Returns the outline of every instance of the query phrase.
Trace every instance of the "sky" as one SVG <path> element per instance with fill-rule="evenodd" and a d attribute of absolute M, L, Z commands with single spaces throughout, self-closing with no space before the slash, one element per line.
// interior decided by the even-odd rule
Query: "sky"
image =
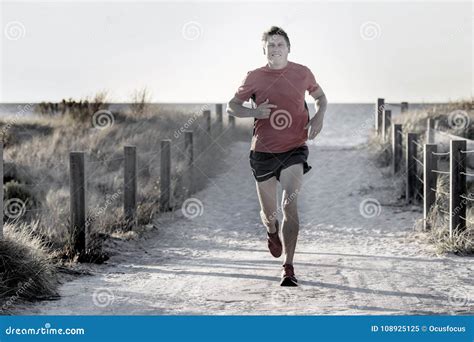
<path fill-rule="evenodd" d="M 262 53 L 261 34 L 272 25 L 283 27 L 292 42 L 288 60 L 309 66 L 331 103 L 371 103 L 381 96 L 388 102 L 442 102 L 473 96 L 473 11 L 471 2 L 383 1 L 363 2 L 359 1 L 249 2 L 227 1 L 223 2 L 103 1 L 0 1 L 1 50 L 0 57 L 0 102 L 24 102 L 59 101 L 63 98 L 84 98 L 106 89 L 112 102 L 128 102 L 134 91 L 146 87 L 150 92 L 152 102 L 208 103 L 230 101 L 248 71 L 266 65 L 266 58 Z"/>

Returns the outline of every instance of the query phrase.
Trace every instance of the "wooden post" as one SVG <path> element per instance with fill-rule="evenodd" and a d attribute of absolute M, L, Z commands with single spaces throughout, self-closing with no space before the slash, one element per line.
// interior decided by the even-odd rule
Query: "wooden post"
<path fill-rule="evenodd" d="M 211 137 L 211 111 L 209 110 L 204 110 L 203 113 L 204 118 L 205 122 L 205 130 L 207 134 Z"/>
<path fill-rule="evenodd" d="M 221 131 L 223 130 L 223 105 L 221 104 L 216 104 L 216 114 L 217 126 L 220 132 Z"/>
<path fill-rule="evenodd" d="M 160 211 L 169 211 L 171 207 L 170 203 L 171 187 L 171 154 L 170 149 L 171 139 L 162 139 L 161 142 L 161 154 L 160 177 Z"/>
<path fill-rule="evenodd" d="M 401 113 L 403 113 L 407 111 L 408 111 L 408 102 L 401 102 Z"/>
<path fill-rule="evenodd" d="M 426 139 L 425 137 L 427 145 L 428 144 L 430 144 L 434 143 L 434 134 L 433 136 L 434 125 L 435 123 L 433 119 L 429 118 L 427 120 Z"/>
<path fill-rule="evenodd" d="M 377 101 L 375 111 L 375 129 L 376 135 L 379 135 L 382 127 L 382 114 L 385 106 L 383 98 L 378 98 Z"/>
<path fill-rule="evenodd" d="M 400 124 L 396 124 L 392 125 L 392 168 L 393 174 L 395 174 L 399 171 L 401 167 L 402 155 L 402 125 Z"/>
<path fill-rule="evenodd" d="M 433 170 L 437 170 L 437 157 L 433 153 L 437 152 L 437 144 L 424 144 L 423 171 L 423 177 L 424 181 L 423 188 L 424 206 L 423 204 L 424 226 L 424 230 L 427 230 L 431 228 L 427 220 L 428 214 L 431 208 L 435 202 L 436 197 L 437 175 Z"/>
<path fill-rule="evenodd" d="M 4 188 L 3 183 L 4 175 L 4 171 L 3 150 L 3 142 L 0 142 L 0 174 L 1 180 L 0 203 L 0 239 L 2 239 L 4 234 L 3 233 L 3 223 L 4 225 L 3 219 L 4 207 L 3 209 Z"/>
<path fill-rule="evenodd" d="M 415 171 L 416 178 L 415 185 L 415 200 L 416 202 L 421 204 L 422 206 L 423 193 L 424 185 L 423 187 L 424 181 L 420 178 L 422 177 L 423 165 L 420 165 L 420 162 L 422 162 L 423 158 L 423 150 L 418 148 L 418 146 L 414 143 L 415 144 L 414 149 L 414 153 L 413 157 L 416 158 L 415 164 L 416 162 Z M 419 145 L 420 139 L 420 134 L 416 134 L 416 141 Z M 416 160 L 417 160 L 420 161 L 418 163 Z M 420 172 L 422 174 L 419 176 Z"/>
<path fill-rule="evenodd" d="M 189 195 L 193 193 L 193 173 L 194 175 L 193 166 L 193 131 L 187 130 L 185 133 L 185 145 L 184 149 L 185 153 L 185 167 L 184 180 L 183 182 L 185 190 L 185 196 L 189 198 Z"/>
<path fill-rule="evenodd" d="M 406 144 L 405 164 L 406 170 L 406 200 L 407 204 L 414 202 L 415 198 L 415 191 L 417 188 L 416 170 L 417 172 L 416 162 L 414 158 L 413 158 L 416 154 L 416 147 L 415 142 L 417 142 L 417 133 L 407 133 Z"/>
<path fill-rule="evenodd" d="M 136 146 L 124 146 L 124 193 L 123 197 L 124 201 L 124 215 L 127 226 L 129 230 L 133 229 L 137 223 L 137 169 Z"/>
<path fill-rule="evenodd" d="M 229 115 L 228 118 L 228 124 L 231 128 L 235 128 L 235 117 L 233 115 Z"/>
<path fill-rule="evenodd" d="M 467 196 L 466 185 L 466 174 L 462 174 L 466 172 L 466 155 L 460 152 L 466 150 L 466 140 L 451 140 L 450 145 L 450 197 L 449 204 L 450 226 L 450 237 L 453 237 L 454 232 L 462 231 L 466 229 L 466 221 L 462 218 L 466 218 L 466 201 L 461 199 L 461 195 Z"/>
<path fill-rule="evenodd" d="M 85 219 L 86 221 L 85 176 L 85 156 L 84 152 L 70 152 L 70 225 L 73 249 L 76 253 L 86 251 L 87 247 L 87 242 L 88 228 L 86 232 Z"/>
<path fill-rule="evenodd" d="M 386 110 L 385 108 L 383 112 L 382 125 L 382 137 L 383 141 L 386 141 L 388 132 L 387 132 L 390 126 L 391 122 L 391 110 Z"/>

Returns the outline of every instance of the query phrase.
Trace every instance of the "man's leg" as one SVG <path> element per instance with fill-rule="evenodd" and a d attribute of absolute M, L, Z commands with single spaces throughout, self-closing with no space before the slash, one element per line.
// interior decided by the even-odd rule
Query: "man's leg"
<path fill-rule="evenodd" d="M 277 216 L 277 199 L 276 195 L 277 183 L 276 177 L 271 177 L 270 179 L 260 182 L 256 182 L 256 187 L 261 209 L 260 214 L 261 219 L 268 232 L 273 233 L 276 231 L 275 223 Z"/>
<path fill-rule="evenodd" d="M 285 255 L 284 264 L 293 264 L 293 260 L 299 229 L 299 219 L 297 209 L 297 198 L 301 189 L 303 174 L 303 164 L 296 164 L 282 170 L 280 176 L 280 182 L 283 190 L 281 207 L 283 211 L 282 233 L 283 239 L 284 251 Z"/>

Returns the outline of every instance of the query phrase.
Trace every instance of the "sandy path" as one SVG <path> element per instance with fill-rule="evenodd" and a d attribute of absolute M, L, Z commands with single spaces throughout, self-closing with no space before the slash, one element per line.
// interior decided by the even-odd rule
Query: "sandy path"
<path fill-rule="evenodd" d="M 145 239 L 123 243 L 113 242 L 117 251 L 105 266 L 88 266 L 94 275 L 81 277 L 60 286 L 61 300 L 45 301 L 28 308 L 21 308 L 20 314 L 328 314 L 457 314 L 474 312 L 473 258 L 450 256 L 437 257 L 424 245 L 411 238 L 412 223 L 422 215 L 418 208 L 403 211 L 394 204 L 393 189 L 379 170 L 368 161 L 365 150 L 358 148 L 339 149 L 310 146 L 310 164 L 314 167 L 304 178 L 304 186 L 299 201 L 301 228 L 295 261 L 295 269 L 301 285 L 297 288 L 283 288 L 278 285 L 282 259 L 273 259 L 266 249 L 264 228 L 259 219 L 255 188 L 248 164 L 248 143 L 236 143 L 231 147 L 227 160 L 229 171 L 211 180 L 210 187 L 194 195 L 202 204 L 202 215 L 189 220 L 179 211 L 161 216 Z M 383 204 L 379 215 L 364 218 L 359 209 L 361 202 L 371 197 Z"/>

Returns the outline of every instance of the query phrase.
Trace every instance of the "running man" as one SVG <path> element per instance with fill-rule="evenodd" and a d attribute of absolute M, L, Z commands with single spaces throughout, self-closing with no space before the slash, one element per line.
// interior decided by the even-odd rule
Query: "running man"
<path fill-rule="evenodd" d="M 305 141 L 314 139 L 322 129 L 324 115 L 327 105 L 327 98 L 308 67 L 289 61 L 290 43 L 288 36 L 284 30 L 278 27 L 271 27 L 262 37 L 264 54 L 267 58 L 268 64 L 249 72 L 227 107 L 227 113 L 236 117 L 254 117 L 254 127 L 249 158 L 252 172 L 256 181 L 256 187 L 261 209 L 260 214 L 263 223 L 267 230 L 267 245 L 271 254 L 276 258 L 280 257 L 284 246 L 284 257 L 281 286 L 297 286 L 293 265 L 293 261 L 299 229 L 299 221 L 297 209 L 297 198 L 301 188 L 303 175 L 311 169 L 307 162 L 309 151 Z M 281 223 L 281 234 L 283 246 L 279 235 L 280 225 L 277 219 L 277 184 L 278 180 L 282 188 L 282 203 L 283 219 Z M 314 117 L 310 119 L 305 99 L 306 90 L 317 101 L 318 109 Z M 242 104 L 250 99 L 256 104 L 256 108 L 247 108 Z"/>

